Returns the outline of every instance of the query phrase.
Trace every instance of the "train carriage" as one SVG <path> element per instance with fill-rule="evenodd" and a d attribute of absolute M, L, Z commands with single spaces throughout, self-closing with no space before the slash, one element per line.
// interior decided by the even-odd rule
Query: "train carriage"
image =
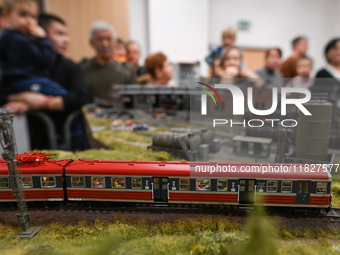
<path fill-rule="evenodd" d="M 65 197 L 63 183 L 63 172 L 65 167 L 72 161 L 68 159 L 63 160 L 47 160 L 31 162 L 20 162 L 21 176 L 21 187 L 24 192 L 26 201 L 28 202 L 47 201 L 64 201 Z M 15 198 L 13 196 L 7 165 L 4 159 L 0 159 L 0 202 L 15 202 Z"/>
<path fill-rule="evenodd" d="M 239 206 L 253 204 L 261 204 L 267 206 L 305 208 L 329 208 L 331 201 L 331 176 L 327 169 L 320 167 L 314 170 L 311 164 L 277 164 L 219 163 L 219 166 L 230 170 L 225 172 L 211 174 L 203 171 L 199 172 L 197 167 L 212 165 L 210 163 L 168 162 L 125 161 L 78 160 L 69 165 L 66 169 L 65 176 L 68 200 L 73 201 L 102 201 L 121 202 L 166 203 L 233 205 Z M 266 166 L 266 172 L 262 171 Z"/>
<path fill-rule="evenodd" d="M 65 173 L 66 186 L 67 190 L 68 200 L 73 201 L 102 201 L 137 202 L 166 202 L 169 200 L 164 198 L 168 195 L 170 177 L 175 175 L 179 177 L 187 177 L 188 173 L 187 164 L 180 162 L 163 162 L 131 161 L 114 161 L 92 160 L 77 160 L 68 166 Z"/>
<path fill-rule="evenodd" d="M 307 163 L 301 164 L 275 164 L 253 163 L 218 163 L 219 168 L 228 171 L 220 173 L 215 172 L 213 175 L 216 181 L 219 182 L 223 180 L 227 181 L 231 188 L 226 188 L 226 191 L 233 191 L 236 196 L 236 201 L 239 205 L 252 204 L 281 207 L 328 208 L 330 205 L 332 196 L 330 193 L 332 178 L 330 172 L 327 168 L 320 165 L 316 165 Z M 192 176 L 208 176 L 203 172 L 204 166 L 211 166 L 213 163 L 194 163 L 191 170 Z"/>

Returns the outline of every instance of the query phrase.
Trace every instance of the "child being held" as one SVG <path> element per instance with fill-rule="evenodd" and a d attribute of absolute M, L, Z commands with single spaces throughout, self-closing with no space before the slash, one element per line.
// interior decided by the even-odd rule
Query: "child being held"
<path fill-rule="evenodd" d="M 310 78 L 310 74 L 312 70 L 313 66 L 313 64 L 312 59 L 306 56 L 302 56 L 298 59 L 297 66 L 297 73 L 298 75 L 291 80 L 291 81 L 286 84 L 286 87 L 292 87 L 310 89 L 314 84 L 314 78 Z"/>
<path fill-rule="evenodd" d="M 67 90 L 57 83 L 48 78 L 55 61 L 55 54 L 43 28 L 39 26 L 37 22 L 38 8 L 37 3 L 33 0 L 4 0 L 4 18 L 7 24 L 7 28 L 2 33 L 0 39 L 0 57 L 2 73 L 2 81 L 3 91 L 7 94 L 15 94 L 26 91 L 38 92 L 47 95 L 55 96 L 67 94 Z"/>

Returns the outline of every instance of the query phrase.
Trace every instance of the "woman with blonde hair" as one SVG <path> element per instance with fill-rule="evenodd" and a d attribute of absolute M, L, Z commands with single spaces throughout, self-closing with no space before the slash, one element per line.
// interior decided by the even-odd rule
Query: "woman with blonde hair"
<path fill-rule="evenodd" d="M 243 59 L 243 55 L 241 51 L 238 47 L 234 46 L 230 46 L 223 50 L 221 59 L 218 64 L 218 68 L 216 70 L 221 78 L 226 78 L 233 79 L 237 78 L 250 79 L 253 81 L 255 87 L 262 87 L 263 83 L 260 77 L 256 73 L 249 69 L 245 68 L 241 69 L 241 64 Z M 236 84 L 239 81 L 235 81 Z"/>

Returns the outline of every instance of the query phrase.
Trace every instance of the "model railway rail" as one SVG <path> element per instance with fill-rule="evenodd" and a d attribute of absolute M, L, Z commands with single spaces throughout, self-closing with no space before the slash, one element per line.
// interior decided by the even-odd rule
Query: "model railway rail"
<path fill-rule="evenodd" d="M 37 207 L 29 208 L 29 212 L 38 212 L 43 214 L 46 213 L 46 217 L 52 214 L 60 215 L 60 213 L 67 212 L 79 212 L 80 214 L 90 212 L 95 212 L 95 213 L 112 215 L 128 213 L 136 214 L 136 215 L 145 213 L 150 214 L 172 214 L 183 215 L 183 217 L 194 214 L 199 215 L 227 215 L 231 217 L 235 216 L 240 217 L 244 217 L 248 215 L 246 210 L 241 210 L 231 207 L 222 209 L 217 207 L 199 206 L 192 207 L 188 205 L 174 205 L 167 207 L 155 207 L 149 204 L 137 204 L 133 206 L 91 206 L 83 204 L 70 204 L 63 205 L 56 207 Z M 271 216 L 277 216 L 285 218 L 309 218 L 322 219 L 327 222 L 333 223 L 338 222 L 340 223 L 340 208 L 332 208 L 329 213 L 322 212 L 320 213 L 305 213 L 293 214 L 276 210 L 267 212 Z M 11 207 L 9 208 L 0 208 L 0 212 L 15 212 L 17 208 Z M 2 219 L 0 215 L 0 223 Z M 54 219 L 58 221 L 58 218 Z"/>
<path fill-rule="evenodd" d="M 339 218 L 339 223 L 340 221 L 340 207 L 334 207 L 326 214 L 322 216 L 324 217 L 335 218 Z"/>
<path fill-rule="evenodd" d="M 134 212 L 165 213 L 187 213 L 210 214 L 221 214 L 225 212 L 229 212 L 229 210 L 227 211 L 217 207 L 201 206 L 197 206 L 193 207 L 188 205 L 181 204 L 168 206 L 155 206 L 151 204 L 136 204 L 132 206 L 129 204 L 122 206 L 111 206 L 95 205 L 81 204 L 69 203 L 69 204 L 51 207 L 46 206 L 38 207 L 33 207 L 29 208 L 29 211 L 76 211 L 83 212 L 87 211 L 104 212 Z M 0 211 L 14 211 L 17 209 L 13 207 L 1 207 Z"/>
<path fill-rule="evenodd" d="M 142 204 L 138 203 L 134 204 L 129 203 L 121 204 L 89 203 L 80 203 L 49 204 L 51 203 L 37 204 L 31 204 L 28 208 L 29 211 L 78 211 L 117 212 L 151 212 L 171 213 L 175 212 L 184 213 L 197 213 L 220 214 L 227 214 L 229 215 L 246 212 L 254 209 L 254 206 L 243 207 L 233 206 L 214 206 L 203 204 L 198 205 L 182 204 L 159 205 L 149 204 Z M 292 214 L 278 208 L 267 207 L 268 214 L 278 214 L 286 217 L 289 216 L 303 215 L 307 216 L 327 217 L 340 218 L 340 207 L 332 207 L 329 212 L 325 212 L 324 210 L 311 212 L 299 210 L 299 214 Z M 0 208 L 0 212 L 13 211 L 17 210 L 14 203 L 8 203 L 6 204 L 1 204 Z"/>

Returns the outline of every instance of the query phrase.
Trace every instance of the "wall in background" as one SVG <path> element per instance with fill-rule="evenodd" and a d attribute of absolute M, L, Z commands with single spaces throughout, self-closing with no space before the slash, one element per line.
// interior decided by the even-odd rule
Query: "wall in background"
<path fill-rule="evenodd" d="M 72 59 L 78 61 L 85 57 L 93 57 L 94 52 L 89 43 L 89 31 L 91 23 L 97 20 L 103 20 L 114 26 L 118 34 L 122 39 L 127 40 L 129 39 L 129 4 L 128 0 L 98 0 L 94 1 L 86 0 L 45 0 L 45 7 L 48 12 L 56 14 L 62 17 L 67 23 L 71 39 L 71 43 L 68 51 L 66 55 Z"/>
<path fill-rule="evenodd" d="M 144 66 L 144 60 L 149 53 L 149 30 L 148 23 L 149 25 L 148 8 L 148 0 L 129 0 L 129 24 L 130 36 L 130 40 L 134 40 L 138 42 L 140 46 L 141 54 L 140 64 Z"/>
<path fill-rule="evenodd" d="M 148 3 L 149 25 L 149 45 L 150 53 L 154 53 L 160 51 L 164 52 L 172 62 L 193 62 L 200 61 L 202 71 L 207 69 L 203 60 L 207 52 L 208 38 L 208 18 L 209 0 L 170 0 L 149 0 Z"/>

